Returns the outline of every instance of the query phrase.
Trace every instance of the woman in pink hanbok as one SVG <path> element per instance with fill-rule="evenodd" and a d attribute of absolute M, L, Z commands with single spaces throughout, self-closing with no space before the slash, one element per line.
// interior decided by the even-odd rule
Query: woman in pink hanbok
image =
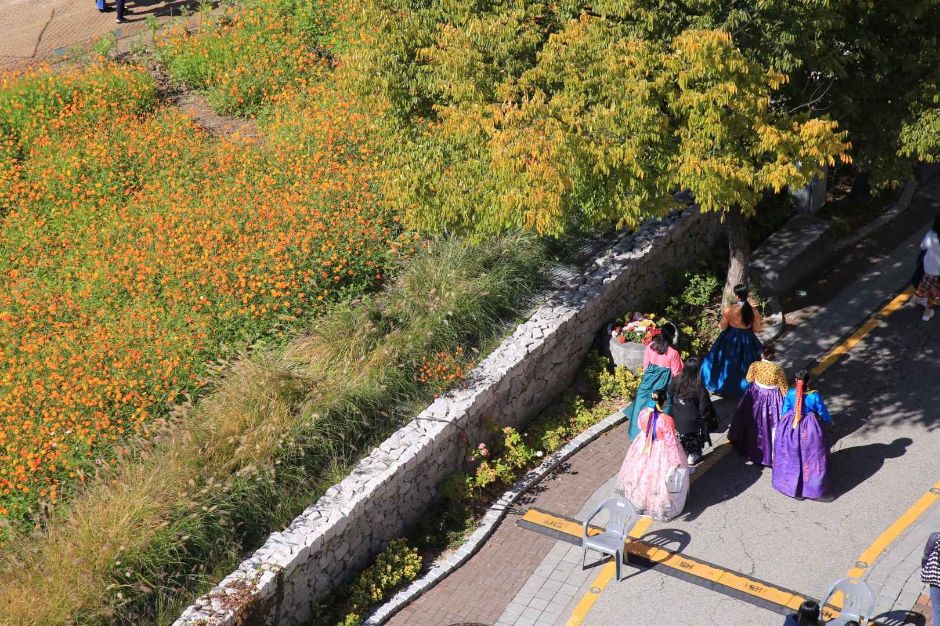
<path fill-rule="evenodd" d="M 677 438 L 673 417 L 661 411 L 666 399 L 666 390 L 660 389 L 652 393 L 653 406 L 641 412 L 638 421 L 641 433 L 630 445 L 618 476 L 618 487 L 639 513 L 648 515 L 659 521 L 667 521 L 682 513 L 689 490 L 689 468 L 686 455 Z"/>

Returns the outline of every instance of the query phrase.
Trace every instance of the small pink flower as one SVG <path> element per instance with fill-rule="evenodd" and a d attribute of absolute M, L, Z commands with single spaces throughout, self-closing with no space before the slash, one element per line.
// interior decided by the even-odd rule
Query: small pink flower
<path fill-rule="evenodd" d="M 486 443 L 479 443 L 478 448 L 479 454 L 483 457 L 488 457 L 489 453 L 489 452 L 485 444 Z"/>

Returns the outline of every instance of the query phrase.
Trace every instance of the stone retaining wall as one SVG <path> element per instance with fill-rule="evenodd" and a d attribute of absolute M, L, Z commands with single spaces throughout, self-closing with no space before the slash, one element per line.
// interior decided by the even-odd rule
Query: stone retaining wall
<path fill-rule="evenodd" d="M 302 624 L 314 620 L 315 604 L 353 573 L 366 565 L 371 557 L 417 519 L 435 493 L 437 483 L 457 469 L 467 441 L 483 440 L 485 417 L 501 425 L 520 426 L 546 406 L 558 392 L 568 387 L 600 328 L 611 318 L 644 305 L 666 283 L 670 269 L 684 267 L 705 253 L 716 243 L 719 231 L 717 219 L 692 209 L 646 224 L 639 231 L 616 242 L 593 262 L 583 275 L 571 280 L 565 289 L 553 295 L 497 349 L 474 369 L 462 387 L 441 397 L 407 425 L 401 428 L 358 464 L 352 473 L 294 520 L 284 531 L 271 535 L 267 542 L 208 594 L 186 610 L 173 626 L 192 624 Z"/>

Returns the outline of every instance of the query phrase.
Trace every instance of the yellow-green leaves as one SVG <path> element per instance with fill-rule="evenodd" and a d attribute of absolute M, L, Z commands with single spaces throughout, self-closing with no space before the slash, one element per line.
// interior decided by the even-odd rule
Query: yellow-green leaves
<path fill-rule="evenodd" d="M 725 211 L 737 206 L 750 215 L 764 190 L 804 183 L 823 165 L 844 157 L 848 145 L 833 122 L 789 115 L 772 104 L 789 78 L 778 68 L 767 67 L 740 48 L 729 30 L 714 27 L 708 0 L 690 0 L 659 15 L 648 2 L 603 1 L 590 7 L 573 0 L 559 4 L 510 0 L 475 3 L 464 0 L 369 0 L 370 12 L 361 14 L 376 35 L 371 41 L 379 50 L 353 50 L 350 63 L 376 79 L 363 79 L 369 97 L 384 98 L 400 125 L 390 136 L 396 165 L 388 195 L 403 208 L 410 226 L 423 230 L 459 232 L 473 236 L 521 228 L 554 237 L 568 231 L 633 225 L 672 206 L 671 194 L 680 189 L 692 190 L 705 211 Z M 674 22 L 690 24 L 671 35 L 662 15 L 673 15 Z M 780 2 L 768 2 L 761 10 L 781 11 Z M 746 30 L 743 12 L 737 25 Z"/>

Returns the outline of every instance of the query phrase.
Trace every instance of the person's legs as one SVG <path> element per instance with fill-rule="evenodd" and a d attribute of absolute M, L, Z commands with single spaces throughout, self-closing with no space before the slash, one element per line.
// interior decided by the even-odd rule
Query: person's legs
<path fill-rule="evenodd" d="M 927 303 L 925 306 L 925 317 L 929 317 L 933 315 L 935 307 L 940 306 L 940 276 L 931 276 L 930 279 L 931 284 L 928 292 Z"/>
<path fill-rule="evenodd" d="M 940 301 L 940 276 L 935 276 L 925 273 L 921 281 L 919 288 L 915 291 L 915 296 L 924 307 L 923 321 L 929 321 L 934 313 L 934 308 Z"/>
<path fill-rule="evenodd" d="M 940 626 L 940 586 L 930 585 L 930 598 L 932 606 L 933 618 L 933 624 L 936 626 Z"/>
<path fill-rule="evenodd" d="M 116 8 L 116 22 L 124 22 L 125 4 L 124 0 L 115 0 Z"/>

